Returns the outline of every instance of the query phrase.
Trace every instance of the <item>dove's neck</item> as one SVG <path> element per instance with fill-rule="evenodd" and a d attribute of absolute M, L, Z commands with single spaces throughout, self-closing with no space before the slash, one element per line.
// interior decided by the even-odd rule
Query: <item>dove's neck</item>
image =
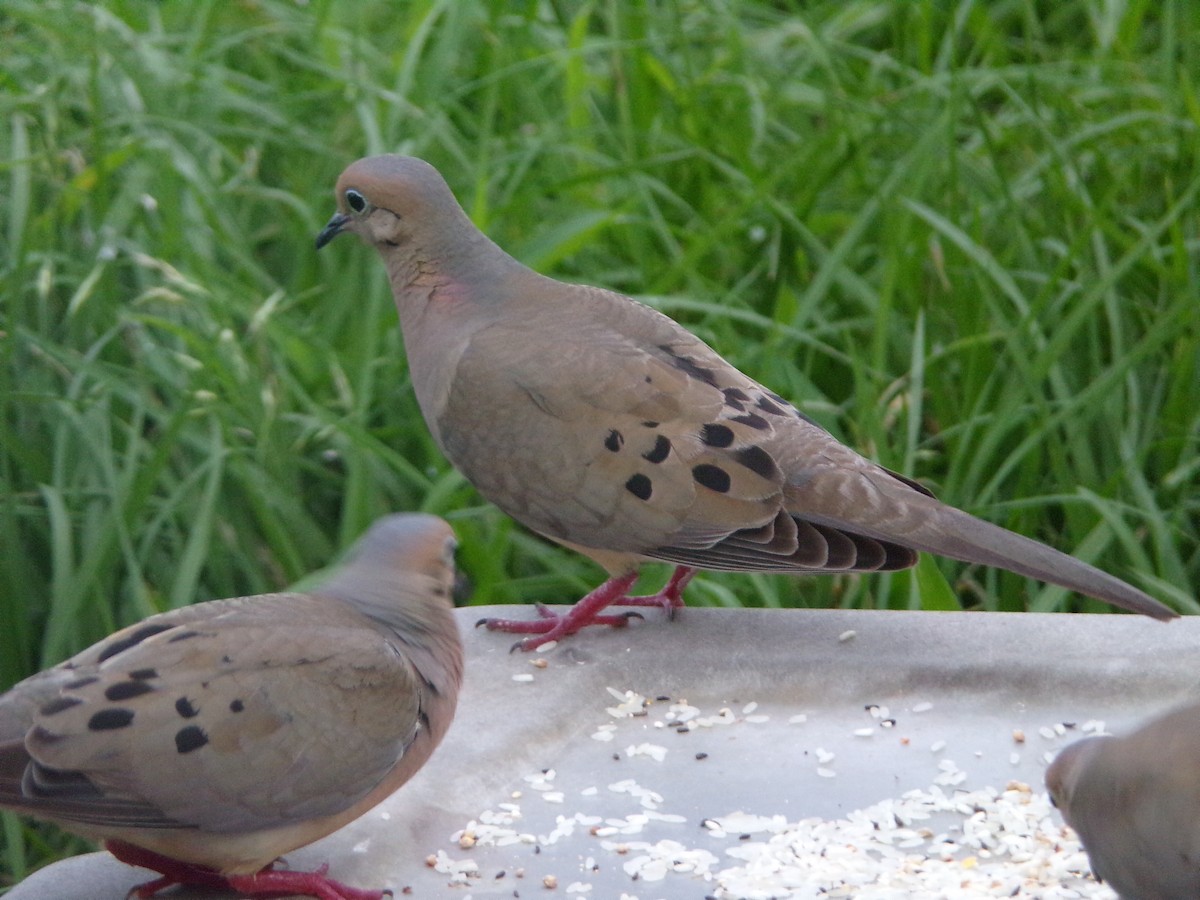
<path fill-rule="evenodd" d="M 516 286 L 541 277 L 505 253 L 481 233 L 473 230 L 469 239 L 460 241 L 437 256 L 414 250 L 402 256 L 394 252 L 387 265 L 399 317 L 413 389 L 429 429 L 440 448 L 445 449 L 437 424 L 447 402 L 458 364 L 475 334 L 511 314 L 511 301 L 525 293 Z"/>
<path fill-rule="evenodd" d="M 462 647 L 449 596 L 451 585 L 416 571 L 399 572 L 392 566 L 365 567 L 361 563 L 353 566 L 353 578 L 343 585 L 336 575 L 319 589 L 322 593 L 340 600 L 377 623 L 391 635 L 397 648 L 441 695 L 454 695 L 461 680 L 463 663 Z"/>

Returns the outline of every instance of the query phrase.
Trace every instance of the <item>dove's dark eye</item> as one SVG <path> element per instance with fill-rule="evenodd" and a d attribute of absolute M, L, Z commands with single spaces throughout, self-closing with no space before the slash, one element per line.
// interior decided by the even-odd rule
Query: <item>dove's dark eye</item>
<path fill-rule="evenodd" d="M 367 204 L 364 196 L 358 190 L 350 189 L 345 192 L 346 203 L 355 213 L 360 213 L 366 208 Z"/>

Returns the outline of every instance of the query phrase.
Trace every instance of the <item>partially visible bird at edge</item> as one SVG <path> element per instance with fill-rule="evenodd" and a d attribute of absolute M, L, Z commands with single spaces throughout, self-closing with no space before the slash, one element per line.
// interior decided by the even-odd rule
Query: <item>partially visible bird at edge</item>
<path fill-rule="evenodd" d="M 447 522 L 431 515 L 395 515 L 376 521 L 339 567 L 313 589 L 204 602 L 155 615 L 14 686 L 0 698 L 0 806 L 54 822 L 71 831 L 102 842 L 119 860 L 156 871 L 161 877 L 133 889 L 130 895 L 145 899 L 176 883 L 236 891 L 239 896 L 309 896 L 329 900 L 377 900 L 391 891 L 357 889 L 327 877 L 327 866 L 309 873 L 276 868 L 277 857 L 335 831 L 388 797 L 419 770 L 442 739 L 453 718 L 462 678 L 463 651 L 452 602 L 454 536 Z"/>

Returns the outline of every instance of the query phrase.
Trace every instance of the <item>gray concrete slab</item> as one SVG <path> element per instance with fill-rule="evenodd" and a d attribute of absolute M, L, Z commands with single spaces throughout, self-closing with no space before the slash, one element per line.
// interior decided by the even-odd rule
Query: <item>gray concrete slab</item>
<path fill-rule="evenodd" d="M 709 888 L 694 876 L 673 873 L 653 885 L 632 880 L 619 856 L 585 825 L 551 843 L 463 848 L 450 836 L 506 801 L 521 808 L 513 830 L 548 838 L 560 820 L 577 814 L 622 820 L 645 809 L 635 794 L 610 789 L 629 780 L 662 796 L 657 810 L 685 821 L 649 821 L 637 840 L 673 839 L 720 853 L 738 837 L 714 838 L 700 826 L 704 818 L 734 812 L 831 817 L 931 783 L 940 759 L 952 754 L 976 787 L 1019 779 L 1040 787 L 1046 754 L 1078 736 L 1042 737 L 1039 728 L 1102 718 L 1115 731 L 1200 693 L 1200 618 L 1162 624 L 1137 616 L 890 612 L 884 611 L 687 609 L 671 624 L 655 613 L 626 630 L 591 629 L 542 654 L 509 654 L 512 637 L 472 629 L 480 615 L 526 613 L 513 606 L 459 610 L 469 656 L 458 716 L 445 742 L 422 772 L 390 799 L 342 831 L 287 857 L 294 869 L 329 862 L 332 876 L 356 886 L 410 889 L 412 897 L 542 897 L 544 875 L 558 877 L 558 897 L 576 880 L 593 885 L 589 897 L 704 897 Z M 148 876 L 100 852 L 46 867 L 8 893 L 9 900 L 117 900 Z M 666 719 L 672 703 L 684 700 L 708 717 L 728 708 L 734 723 L 678 733 Z M 440 850 L 453 860 L 474 859 L 480 874 L 465 887 L 448 888 L 449 876 L 425 865 Z M 616 719 L 605 710 L 618 704 L 607 688 L 658 698 L 642 717 Z M 665 760 L 625 752 L 643 743 L 666 749 Z M 894 724 L 888 728 L 864 707 L 884 704 Z M 529 779 L 548 768 L 556 774 L 540 791 Z M 826 766 L 817 759 L 818 747 L 836 755 Z M 1026 743 L 1014 743 L 1014 728 L 1025 732 Z M 941 755 L 929 747 L 945 741 Z M 162 896 L 197 897 L 179 891 Z"/>

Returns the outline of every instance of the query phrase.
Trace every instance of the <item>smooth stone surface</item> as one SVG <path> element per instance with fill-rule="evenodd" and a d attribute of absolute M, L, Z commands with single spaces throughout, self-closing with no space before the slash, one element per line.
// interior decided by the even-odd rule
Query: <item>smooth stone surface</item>
<path fill-rule="evenodd" d="M 472 628 L 482 615 L 533 615 L 528 607 L 471 607 L 458 611 L 469 655 L 458 715 L 445 742 L 422 771 L 389 800 L 326 840 L 287 855 L 293 869 L 329 863 L 331 876 L 357 887 L 391 887 L 397 896 L 434 897 L 590 896 L 702 897 L 712 886 L 693 875 L 670 873 L 660 882 L 634 881 L 621 867 L 627 861 L 582 827 L 550 844 L 461 848 L 450 836 L 499 803 L 519 803 L 522 818 L 511 827 L 535 835 L 550 836 L 559 816 L 590 815 L 619 819 L 644 811 L 636 797 L 608 789 L 627 778 L 662 795 L 659 812 L 685 816 L 686 823 L 650 821 L 642 834 L 607 839 L 655 842 L 670 839 L 720 855 L 738 839 L 712 837 L 700 826 L 703 819 L 732 812 L 833 817 L 932 782 L 940 759 L 953 759 L 968 775 L 964 790 L 1021 779 L 1040 790 L 1046 754 L 1080 737 L 1077 730 L 1047 740 L 1038 729 L 1101 718 L 1116 732 L 1196 695 L 1200 669 L 1200 617 L 1163 624 L 1131 615 L 1065 615 L 816 610 L 685 609 L 672 623 L 653 611 L 626 630 L 591 628 L 545 653 L 508 653 L 514 637 Z M 34 874 L 8 894 L 8 900 L 118 900 L 149 876 L 99 852 L 56 864 Z M 644 717 L 615 719 L 604 710 L 617 704 L 608 687 L 687 701 L 707 716 L 729 707 L 739 721 L 680 734 L 660 724 L 671 703 L 655 702 Z M 424 861 L 437 852 L 478 862 L 480 876 L 455 889 Z M 525 779 L 550 767 L 563 802 L 551 802 Z M 626 748 L 644 742 L 668 748 L 665 761 L 626 753 Z M 833 778 L 817 775 L 816 748 L 834 752 Z M 885 704 L 895 725 L 886 729 L 863 707 Z M 742 710 L 752 701 L 767 721 L 747 722 Z M 602 725 L 616 725 L 613 741 L 593 737 Z M 592 885 L 591 893 L 567 893 L 573 881 Z M 542 887 L 546 874 L 558 877 L 556 895 Z M 214 896 L 176 890 L 161 897 Z M 1025 731 L 1025 744 L 1013 742 L 1014 728 Z M 933 705 L 926 713 L 910 711 L 922 701 Z M 808 714 L 805 723 L 788 723 L 798 713 Z M 870 738 L 853 733 L 873 726 Z"/>

